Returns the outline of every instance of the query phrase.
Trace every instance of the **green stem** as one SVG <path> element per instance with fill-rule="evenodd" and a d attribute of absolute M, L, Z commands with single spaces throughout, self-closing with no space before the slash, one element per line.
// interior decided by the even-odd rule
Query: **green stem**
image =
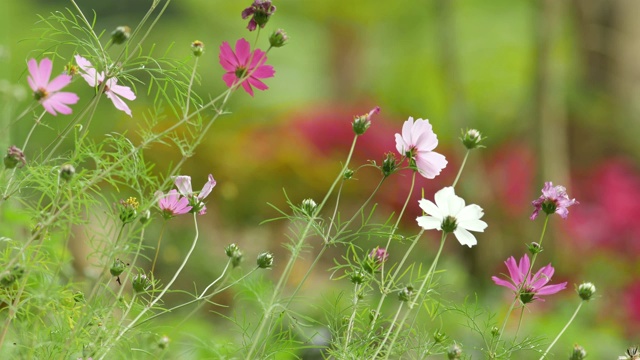
<path fill-rule="evenodd" d="M 165 219 L 162 226 L 161 231 L 159 236 L 155 254 L 154 259 L 152 263 L 151 272 L 151 273 L 153 277 L 156 262 L 158 257 L 160 247 L 162 238 L 165 230 L 167 221 Z"/>
<path fill-rule="evenodd" d="M 567 323 L 556 337 L 543 354 L 540 358 L 539 360 L 543 360 L 549 352 L 566 330 L 575 318 L 576 317 L 584 302 L 585 301 L 581 301 L 571 317 Z"/>
<path fill-rule="evenodd" d="M 349 344 L 353 329 L 355 317 L 357 312 L 357 307 L 359 299 L 359 284 L 356 283 L 354 286 L 353 298 L 352 303 L 353 308 L 351 316 L 350 316 L 348 325 L 347 332 L 345 339 L 344 346 L 345 352 L 347 349 Z"/>
<path fill-rule="evenodd" d="M 459 169 L 456 177 L 452 185 L 452 187 L 456 188 L 455 187 L 460 178 L 462 172 L 464 168 L 468 157 L 470 152 L 470 150 L 467 150 L 464 157 L 463 161 Z"/>

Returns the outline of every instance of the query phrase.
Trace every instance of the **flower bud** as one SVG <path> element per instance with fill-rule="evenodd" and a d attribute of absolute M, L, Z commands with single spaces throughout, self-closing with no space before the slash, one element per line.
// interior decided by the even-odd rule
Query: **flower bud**
<path fill-rule="evenodd" d="M 0 274 L 0 286 L 5 288 L 11 286 L 23 276 L 25 271 L 21 265 L 15 265 L 12 269 L 4 272 Z"/>
<path fill-rule="evenodd" d="M 640 351 L 638 347 L 639 346 L 632 346 L 627 349 L 626 354 L 627 355 L 626 359 L 635 360 L 640 359 Z M 625 359 L 625 357 L 621 357 L 619 358 Z"/>
<path fill-rule="evenodd" d="M 146 224 L 150 221 L 151 217 L 151 213 L 150 210 L 147 209 L 141 213 L 140 214 L 139 220 L 142 225 Z"/>
<path fill-rule="evenodd" d="M 242 261 L 243 255 L 241 251 L 238 250 L 234 252 L 231 258 L 231 263 L 233 268 L 234 268 L 240 265 L 241 261 Z"/>
<path fill-rule="evenodd" d="M 317 207 L 317 206 L 316 202 L 312 199 L 304 199 L 301 204 L 301 208 L 304 214 L 305 214 L 310 217 L 312 217 Z"/>
<path fill-rule="evenodd" d="M 411 298 L 413 295 L 413 288 L 412 286 L 408 286 L 406 287 L 400 291 L 398 296 L 400 301 L 406 302 L 411 300 Z"/>
<path fill-rule="evenodd" d="M 70 62 L 64 67 L 63 72 L 66 74 L 72 76 L 77 75 L 79 72 L 79 67 L 76 65 Z"/>
<path fill-rule="evenodd" d="M 170 340 L 168 336 L 164 335 L 158 341 L 158 347 L 163 350 L 167 348 L 169 348 L 168 347 Z"/>
<path fill-rule="evenodd" d="M 358 136 L 364 134 L 371 124 L 371 117 L 376 114 L 380 112 L 380 107 L 376 106 L 367 114 L 355 117 L 352 125 L 354 133 Z"/>
<path fill-rule="evenodd" d="M 447 355 L 448 359 L 452 360 L 456 360 L 460 359 L 462 355 L 462 351 L 461 347 L 457 344 L 454 343 L 449 347 L 447 351 Z"/>
<path fill-rule="evenodd" d="M 66 164 L 61 166 L 60 170 L 59 175 L 61 179 L 67 181 L 67 182 L 71 180 L 75 174 L 75 169 L 73 165 L 69 164 Z"/>
<path fill-rule="evenodd" d="M 257 258 L 257 266 L 260 268 L 264 269 L 271 268 L 273 264 L 273 254 L 268 252 L 262 252 Z"/>
<path fill-rule="evenodd" d="M 582 360 L 586 358 L 587 354 L 583 347 L 579 346 L 580 345 L 575 344 L 571 355 L 569 360 Z"/>
<path fill-rule="evenodd" d="M 540 245 L 540 244 L 536 242 L 532 242 L 531 244 L 527 245 L 529 252 L 533 255 L 540 253 L 544 250 L 543 249 Z"/>
<path fill-rule="evenodd" d="M 266 25 L 269 19 L 275 12 L 276 8 L 270 0 L 254 0 L 252 5 L 241 12 L 242 19 L 245 19 L 252 15 L 252 17 L 247 27 L 250 31 L 254 31 L 259 25 L 262 29 Z"/>
<path fill-rule="evenodd" d="M 585 282 L 578 286 L 577 290 L 578 294 L 582 300 L 587 301 L 589 301 L 593 296 L 596 291 L 596 286 L 589 282 Z"/>
<path fill-rule="evenodd" d="M 227 245 L 225 248 L 225 254 L 228 256 L 226 257 L 232 258 L 236 252 L 240 252 L 239 248 L 238 247 L 235 243 L 234 243 Z"/>
<path fill-rule="evenodd" d="M 202 41 L 196 40 L 191 43 L 191 48 L 193 55 L 197 57 L 201 56 L 204 52 L 204 45 Z"/>
<path fill-rule="evenodd" d="M 288 41 L 288 37 L 284 30 L 280 29 L 274 31 L 269 38 L 269 41 L 271 46 L 276 48 L 284 46 L 287 42 Z"/>
<path fill-rule="evenodd" d="M 380 247 L 376 247 L 370 252 L 369 257 L 379 263 L 383 263 L 384 262 L 388 259 L 389 255 L 386 249 Z"/>
<path fill-rule="evenodd" d="M 500 335 L 500 331 L 498 327 L 497 326 L 493 326 L 491 329 L 491 335 L 494 337 L 496 337 Z"/>
<path fill-rule="evenodd" d="M 73 296 L 74 302 L 78 303 L 82 303 L 85 302 L 85 298 L 84 293 L 80 291 L 76 291 Z"/>
<path fill-rule="evenodd" d="M 352 179 L 353 175 L 354 175 L 354 171 L 350 169 L 346 169 L 343 174 L 343 178 L 344 180 L 348 180 Z"/>
<path fill-rule="evenodd" d="M 114 44 L 121 44 L 127 41 L 129 38 L 131 34 L 131 29 L 127 26 L 118 26 L 111 34 L 111 39 Z"/>
<path fill-rule="evenodd" d="M 18 148 L 14 144 L 7 149 L 7 154 L 4 158 L 4 164 L 7 169 L 12 169 L 16 167 L 21 167 L 26 165 L 26 159 L 24 153 Z"/>
<path fill-rule="evenodd" d="M 134 291 L 138 293 L 143 292 L 148 289 L 151 285 L 151 283 L 147 276 L 144 274 L 136 274 L 133 279 L 132 282 L 132 286 L 134 290 Z"/>
<path fill-rule="evenodd" d="M 394 173 L 397 168 L 397 163 L 396 158 L 394 153 L 390 152 L 388 152 L 384 161 L 383 162 L 382 167 L 382 171 L 384 176 L 387 177 L 393 173 Z"/>
<path fill-rule="evenodd" d="M 461 139 L 464 146 L 469 150 L 479 147 L 483 147 L 479 144 L 483 139 L 480 132 L 478 130 L 474 129 L 470 129 L 463 133 L 463 134 Z"/>
<path fill-rule="evenodd" d="M 447 337 L 445 333 L 438 331 L 440 330 L 435 330 L 433 334 L 433 338 L 435 343 L 442 343 L 445 341 Z"/>
<path fill-rule="evenodd" d="M 350 281 L 354 284 L 362 284 L 365 280 L 365 274 L 359 270 L 356 270 L 352 272 L 350 276 Z"/>
<path fill-rule="evenodd" d="M 139 203 L 135 197 L 130 197 L 125 200 L 120 200 L 118 205 L 119 211 L 119 217 L 123 224 L 126 224 L 134 221 L 137 216 L 137 208 L 139 207 Z"/>
<path fill-rule="evenodd" d="M 120 275 L 125 269 L 126 268 L 126 264 L 122 261 L 119 259 L 115 259 L 110 269 L 110 272 L 112 276 L 116 277 Z"/>

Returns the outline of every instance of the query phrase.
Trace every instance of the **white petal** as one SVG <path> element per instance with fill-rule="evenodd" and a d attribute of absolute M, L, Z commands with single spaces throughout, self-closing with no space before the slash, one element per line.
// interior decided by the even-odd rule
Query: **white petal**
<path fill-rule="evenodd" d="M 482 209 L 480 206 L 473 204 L 467 206 L 462 209 L 456 214 L 456 218 L 459 222 L 463 222 L 469 220 L 476 220 L 481 218 L 484 214 Z"/>
<path fill-rule="evenodd" d="M 418 223 L 419 226 L 426 230 L 437 229 L 437 230 L 441 230 L 441 228 L 442 220 L 431 216 L 421 216 L 416 219 Z"/>
<path fill-rule="evenodd" d="M 186 197 L 190 196 L 193 193 L 191 184 L 191 180 L 190 176 L 177 176 L 175 179 L 175 185 L 180 193 L 181 194 Z"/>
<path fill-rule="evenodd" d="M 449 210 L 449 198 L 455 195 L 453 187 L 445 187 L 434 194 L 435 203 L 441 211 L 444 216 L 451 215 L 451 213 Z"/>
<path fill-rule="evenodd" d="M 477 220 L 474 220 L 458 221 L 458 226 L 470 231 L 480 232 L 484 232 L 484 230 L 488 227 L 487 223 L 481 220 L 475 219 Z"/>
<path fill-rule="evenodd" d="M 448 203 L 449 215 L 455 216 L 457 220 L 458 219 L 458 215 L 465 206 L 465 200 L 460 197 L 452 193 L 448 200 Z"/>
<path fill-rule="evenodd" d="M 419 199 L 419 205 L 422 210 L 427 214 L 442 220 L 444 217 L 441 211 L 434 203 L 429 200 L 425 199 L 421 199 L 420 201 Z"/>
<path fill-rule="evenodd" d="M 477 241 L 473 234 L 463 228 L 462 229 L 459 225 L 456 230 L 455 229 L 454 234 L 458 240 L 462 245 L 466 245 L 469 247 L 471 247 L 477 244 Z"/>

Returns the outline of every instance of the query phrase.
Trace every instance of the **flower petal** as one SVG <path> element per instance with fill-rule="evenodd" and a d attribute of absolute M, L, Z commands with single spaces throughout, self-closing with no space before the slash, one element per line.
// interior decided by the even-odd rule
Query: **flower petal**
<path fill-rule="evenodd" d="M 440 220 L 441 221 L 444 219 L 445 215 L 443 215 L 441 209 L 438 208 L 434 203 L 429 200 L 425 199 L 422 199 L 418 201 L 420 207 L 425 213 L 434 217 Z"/>
<path fill-rule="evenodd" d="M 492 276 L 491 278 L 494 282 L 497 285 L 506 287 L 514 291 L 517 291 L 517 288 L 509 281 L 504 280 L 499 278 L 495 276 Z"/>
<path fill-rule="evenodd" d="M 215 186 L 216 185 L 216 181 L 215 180 L 211 174 L 208 175 L 208 180 L 204 185 L 197 198 L 201 200 L 207 197 Z"/>
<path fill-rule="evenodd" d="M 472 234 L 468 231 L 467 230 L 460 227 L 458 227 L 454 232 L 454 234 L 458 240 L 462 245 L 466 245 L 469 247 L 471 247 L 477 244 L 477 241 L 473 234 Z"/>
<path fill-rule="evenodd" d="M 447 216 L 451 214 L 449 210 L 449 198 L 456 196 L 453 187 L 446 187 L 436 192 L 434 196 L 435 202 L 438 207 L 441 211 L 444 216 Z"/>
<path fill-rule="evenodd" d="M 238 66 L 246 66 L 248 62 L 251 55 L 251 50 L 249 42 L 243 38 L 241 38 L 236 42 L 235 49 L 235 54 L 238 61 Z"/>
<path fill-rule="evenodd" d="M 256 69 L 252 71 L 251 77 L 260 78 L 269 78 L 274 77 L 275 73 L 275 71 L 273 67 L 269 65 L 263 65 L 256 68 Z"/>
<path fill-rule="evenodd" d="M 190 176 L 177 176 L 174 181 L 175 185 L 177 188 L 180 194 L 186 197 L 190 196 L 193 193 L 191 184 L 191 180 Z"/>
<path fill-rule="evenodd" d="M 436 218 L 432 216 L 421 216 L 416 219 L 419 226 L 426 230 L 437 229 L 437 230 L 441 230 L 441 228 L 442 220 Z"/>
<path fill-rule="evenodd" d="M 56 92 L 60 90 L 66 86 L 72 81 L 72 77 L 63 73 L 52 80 L 47 86 L 47 91 L 52 92 Z"/>
<path fill-rule="evenodd" d="M 539 295 L 549 295 L 554 294 L 566 288 L 567 282 L 566 282 L 558 284 L 545 286 L 537 290 L 536 294 Z"/>
<path fill-rule="evenodd" d="M 219 60 L 222 67 L 227 71 L 234 72 L 239 64 L 238 60 L 236 56 L 232 50 L 228 42 L 223 42 L 220 48 Z"/>
<path fill-rule="evenodd" d="M 127 104 L 113 92 L 111 91 L 106 91 L 105 94 L 112 102 L 116 108 L 117 109 L 122 111 L 126 113 L 127 115 L 132 116 L 131 111 Z"/>
<path fill-rule="evenodd" d="M 268 86 L 261 81 L 252 77 L 251 77 L 247 79 L 247 81 L 248 83 L 253 86 L 260 90 L 267 90 L 268 88 Z"/>
<path fill-rule="evenodd" d="M 444 156 L 438 153 L 430 151 L 424 151 L 418 150 L 418 151 L 415 157 L 417 167 L 420 172 L 425 178 L 432 179 L 439 175 L 446 166 L 448 162 Z"/>

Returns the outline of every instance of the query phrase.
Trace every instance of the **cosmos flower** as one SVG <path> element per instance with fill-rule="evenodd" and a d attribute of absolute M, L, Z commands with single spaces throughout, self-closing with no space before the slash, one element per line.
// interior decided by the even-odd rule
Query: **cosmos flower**
<path fill-rule="evenodd" d="M 104 89 L 104 93 L 112 102 L 117 109 L 125 112 L 127 115 L 132 116 L 131 111 L 127 104 L 120 98 L 120 96 L 128 100 L 135 100 L 136 96 L 130 88 L 126 86 L 118 85 L 118 81 L 115 77 L 107 78 Z M 80 70 L 80 74 L 91 87 L 99 87 L 105 80 L 105 72 L 98 72 L 88 60 L 76 54 L 75 58 Z"/>
<path fill-rule="evenodd" d="M 227 42 L 223 42 L 220 48 L 219 60 L 222 67 L 227 71 L 222 78 L 228 87 L 232 87 L 241 81 L 241 86 L 252 96 L 254 95 L 252 86 L 260 90 L 265 90 L 269 87 L 258 79 L 269 78 L 274 76 L 275 72 L 272 66 L 264 64 L 267 60 L 266 53 L 259 49 L 255 49 L 252 53 L 250 45 L 245 39 L 240 39 L 236 42 L 235 49 L 235 54 Z"/>
<path fill-rule="evenodd" d="M 496 276 L 492 276 L 492 279 L 497 285 L 506 287 L 514 291 L 519 297 L 523 304 L 539 299 L 545 301 L 538 296 L 554 294 L 566 288 L 567 282 L 553 285 L 547 285 L 554 273 L 554 268 L 549 264 L 543 267 L 534 275 L 529 272 L 531 264 L 529 258 L 526 253 L 517 264 L 514 257 L 511 257 L 505 261 L 509 274 L 509 280 L 505 280 L 501 279 Z"/>
<path fill-rule="evenodd" d="M 251 16 L 251 20 L 248 24 L 247 29 L 250 31 L 254 31 L 257 27 L 264 28 L 270 17 L 274 14 L 276 10 L 276 6 L 274 6 L 270 0 L 254 0 L 252 5 L 243 10 L 241 14 L 243 20 Z"/>
<path fill-rule="evenodd" d="M 437 192 L 434 197 L 435 203 L 425 199 L 418 200 L 421 208 L 427 215 L 418 217 L 417 220 L 419 226 L 426 230 L 435 229 L 454 234 L 460 243 L 469 247 L 477 244 L 476 238 L 469 231 L 483 232 L 488 225 L 480 219 L 483 215 L 483 211 L 480 206 L 473 204 L 465 206 L 465 200 L 455 194 L 454 187 L 445 187 Z"/>
<path fill-rule="evenodd" d="M 447 165 L 447 161 L 444 156 L 433 151 L 438 144 L 437 135 L 433 132 L 432 127 L 428 120 L 418 119 L 414 121 L 413 117 L 409 117 L 407 121 L 403 124 L 402 134 L 395 134 L 396 144 L 396 148 L 399 153 L 406 156 L 416 167 L 421 175 L 429 179 L 435 178 Z"/>
<path fill-rule="evenodd" d="M 72 113 L 71 109 L 68 105 L 76 104 L 79 98 L 75 93 L 67 92 L 60 92 L 60 90 L 69 84 L 73 78 L 70 75 L 64 74 L 59 75 L 51 81 L 50 80 L 52 69 L 52 63 L 50 59 L 44 57 L 39 65 L 35 59 L 30 59 L 28 62 L 29 75 L 27 79 L 30 87 L 34 92 L 34 98 L 42 104 L 46 111 L 55 116 L 58 112 L 67 115 Z"/>
<path fill-rule="evenodd" d="M 191 211 L 196 212 L 200 215 L 206 214 L 206 207 L 203 201 L 211 192 L 217 183 L 210 173 L 208 176 L 208 181 L 204 185 L 201 191 L 197 194 L 193 192 L 191 182 L 190 176 L 177 176 L 175 179 L 175 184 L 180 194 L 188 199 L 189 203 L 192 207 Z"/>
<path fill-rule="evenodd" d="M 569 199 L 569 198 L 566 192 L 566 188 L 562 186 L 553 186 L 552 182 L 546 182 L 542 190 L 542 195 L 531 203 L 535 209 L 529 219 L 533 220 L 536 218 L 541 210 L 542 210 L 549 215 L 556 213 L 564 219 L 566 219 L 568 215 L 567 207 L 579 203 L 574 199 Z"/>
<path fill-rule="evenodd" d="M 189 212 L 193 208 L 189 204 L 188 198 L 181 196 L 175 189 L 171 189 L 166 195 L 161 192 L 156 192 L 156 196 L 159 197 L 158 204 L 163 216 L 166 218 L 170 218 L 174 216 L 184 214 Z"/>

